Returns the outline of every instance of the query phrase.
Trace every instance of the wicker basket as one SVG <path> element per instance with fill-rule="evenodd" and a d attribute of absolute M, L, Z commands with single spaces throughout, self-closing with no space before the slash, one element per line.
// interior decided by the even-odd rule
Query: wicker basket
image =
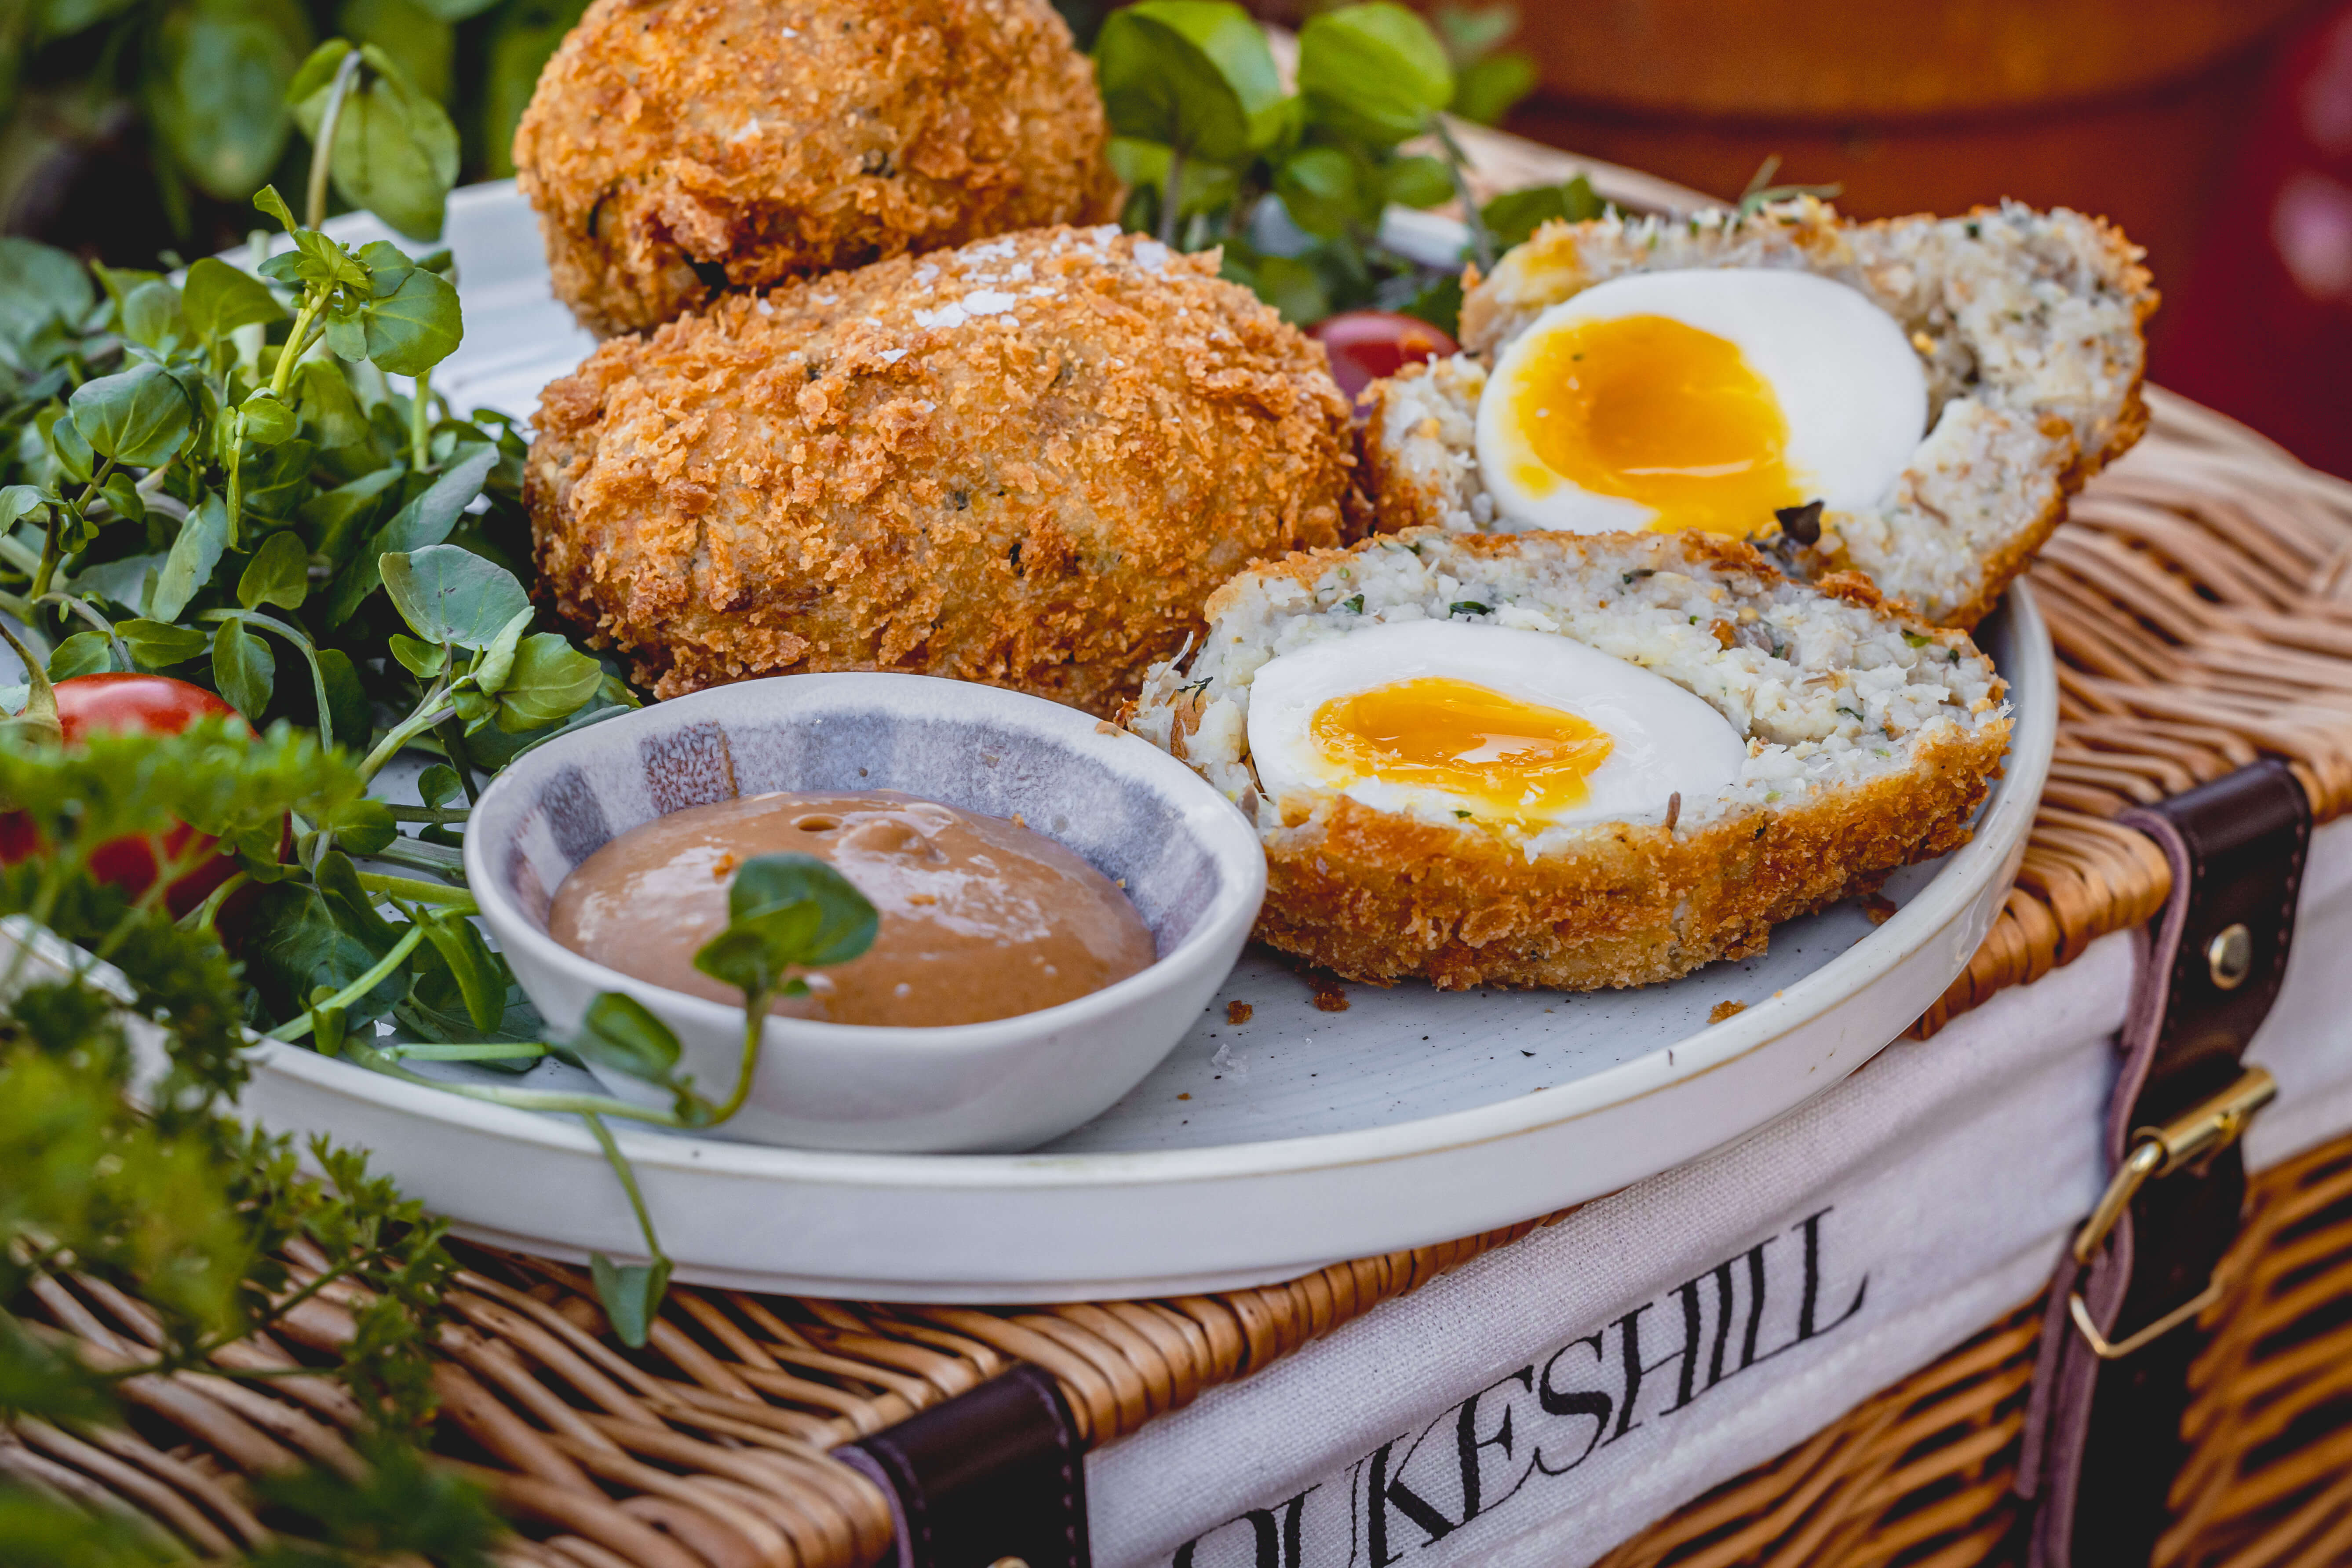
<path fill-rule="evenodd" d="M 876 1487 L 827 1454 L 1024 1359 L 1055 1374 L 1089 1442 L 1104 1444 L 1558 1215 L 1457 1242 L 1336 1266 L 1276 1287 L 1168 1300 L 977 1310 L 674 1290 L 644 1352 L 621 1350 L 580 1271 L 541 1260 L 473 1252 L 438 1347 L 439 1453 L 484 1485 L 517 1527 L 502 1558 L 519 1568 L 855 1568 L 889 1546 L 888 1511 Z M 2014 892 L 1968 971 L 1914 1031 L 1925 1035 L 2001 989 L 2034 980 L 2104 935 L 2147 921 L 2168 894 L 2166 863 L 2146 838 L 2108 820 L 2124 805 L 2165 797 L 2270 752 L 2291 760 L 2323 821 L 2352 806 L 2352 487 L 2314 472 L 2220 416 L 2156 391 L 2148 439 L 2085 493 L 2032 574 L 2062 660 L 2058 758 Z M 2260 1176 L 2189 1416 L 2195 1455 L 2179 1480 L 2163 1563 L 2283 1567 L 2352 1560 L 2352 1138 Z M 2008 1487 L 2041 1315 L 2032 1302 L 1780 1458 L 1703 1497 L 1606 1558 L 1609 1568 L 1654 1564 L 1958 1565 L 2000 1560 L 2009 1523 Z M 245 1477 L 310 1459 L 349 1466 L 355 1406 L 328 1380 L 281 1375 L 262 1385 L 194 1373 L 125 1382 L 126 1426 L 67 1431 L 30 1422 L 0 1431 L 0 1470 L 84 1507 L 133 1514 L 199 1556 L 224 1555 L 265 1539 Z M 39 1284 L 34 1313 L 101 1363 L 143 1359 L 154 1326 L 138 1302 L 96 1280 L 61 1277 Z M 332 1286 L 234 1355 L 239 1367 L 288 1367 L 352 1334 L 352 1289 Z M 1521 152 L 1522 174 L 1560 173 Z M 294 1258 L 297 1285 L 323 1260 Z"/>

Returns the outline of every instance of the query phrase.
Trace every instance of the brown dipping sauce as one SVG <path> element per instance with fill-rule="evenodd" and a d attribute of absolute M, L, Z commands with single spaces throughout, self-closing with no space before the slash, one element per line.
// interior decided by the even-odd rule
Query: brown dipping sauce
<path fill-rule="evenodd" d="M 696 971 L 693 954 L 728 924 L 728 894 L 735 867 L 757 855 L 798 851 L 831 862 L 874 904 L 881 919 L 875 943 L 860 957 L 808 977 L 813 995 L 778 999 L 772 1012 L 856 1025 L 935 1026 L 987 1021 L 1039 1010 L 1090 994 L 1147 967 L 1157 957 L 1153 937 L 1122 891 L 1069 848 L 1016 824 L 887 791 L 851 794 L 775 793 L 680 810 L 621 834 L 578 866 L 558 889 L 550 911 L 549 933 L 562 945 L 628 975 L 675 990 L 740 1005 L 741 994 Z"/>

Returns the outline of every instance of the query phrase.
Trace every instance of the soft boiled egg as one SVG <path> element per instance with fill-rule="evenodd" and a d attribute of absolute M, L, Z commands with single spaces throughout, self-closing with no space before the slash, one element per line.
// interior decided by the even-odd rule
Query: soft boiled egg
<path fill-rule="evenodd" d="M 1311 808 L 1314 798 L 1339 794 L 1370 808 L 1438 820 L 1474 820 L 1529 829 L 1585 822 L 1662 820 L 1677 794 L 1685 810 L 1719 795 L 1738 778 L 1748 748 L 1732 725 L 1704 700 L 1656 675 L 1564 637 L 1481 623 L 1424 620 L 1374 625 L 1276 657 L 1256 670 L 1251 683 L 1246 737 L 1262 789 L 1280 805 Z"/>
<path fill-rule="evenodd" d="M 1694 528 L 1735 537 L 1772 532 L 1776 511 L 1817 500 L 1843 510 L 1881 501 L 1923 437 L 1927 411 L 1927 374 L 1896 320 L 1852 287 L 1809 272 L 1749 268 L 1671 270 L 1627 275 L 1598 284 L 1546 310 L 1504 350 L 1477 406 L 1476 446 L 1486 488 L 1503 516 L 1523 528 L 1587 531 Z"/>

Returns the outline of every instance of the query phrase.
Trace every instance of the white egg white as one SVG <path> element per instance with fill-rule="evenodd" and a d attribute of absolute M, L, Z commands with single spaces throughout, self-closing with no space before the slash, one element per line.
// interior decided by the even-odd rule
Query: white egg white
<path fill-rule="evenodd" d="M 1520 464 L 1537 461 L 1517 422 L 1525 378 L 1545 337 L 1576 323 L 1630 316 L 1661 316 L 1733 342 L 1755 374 L 1773 389 L 1790 433 L 1785 462 L 1809 500 L 1819 499 L 1834 510 L 1853 510 L 1883 500 L 1924 437 L 1928 403 L 1926 371 L 1897 321 L 1857 289 L 1808 271 L 1759 268 L 1689 268 L 1626 275 L 1598 284 L 1544 311 L 1504 350 L 1479 401 L 1475 447 L 1486 487 L 1500 512 L 1523 527 L 1592 533 L 1645 527 L 1656 518 L 1654 509 L 1626 498 L 1596 494 L 1564 480 L 1544 495 L 1531 494 L 1513 478 Z"/>
<path fill-rule="evenodd" d="M 1344 773 L 1323 755 L 1308 730 L 1315 712 L 1328 700 L 1414 678 L 1451 678 L 1573 714 L 1610 734 L 1612 750 L 1589 778 L 1585 803 L 1544 819 L 1549 826 L 1661 820 L 1677 793 L 1686 811 L 1716 797 L 1736 782 L 1747 756 L 1748 745 L 1732 725 L 1704 700 L 1653 673 L 1561 636 L 1472 622 L 1424 620 L 1373 625 L 1273 658 L 1251 680 L 1247 723 L 1248 746 L 1261 786 L 1276 803 L 1310 805 L 1314 798 L 1339 794 L 1375 809 L 1451 822 L 1462 809 L 1489 815 L 1486 802 L 1444 790 Z"/>

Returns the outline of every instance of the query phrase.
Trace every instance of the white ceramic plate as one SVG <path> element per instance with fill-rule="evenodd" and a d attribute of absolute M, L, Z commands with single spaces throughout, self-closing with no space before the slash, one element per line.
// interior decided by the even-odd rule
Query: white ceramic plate
<path fill-rule="evenodd" d="M 1984 939 L 2012 880 L 2050 763 L 2058 705 L 2050 640 L 2022 585 L 1978 635 L 2010 682 L 2018 717 L 2011 755 L 1968 847 L 1898 875 L 1885 890 L 1900 910 L 1881 926 L 1851 904 L 1779 928 L 1767 954 L 1638 991 L 1574 995 L 1347 987 L 1348 1011 L 1324 1012 L 1304 980 L 1253 950 L 1163 1065 L 1102 1116 L 1040 1150 L 1019 1155 L 876 1155 L 767 1148 L 638 1131 L 621 1134 L 665 1243 L 687 1280 L 859 1299 L 987 1302 L 1167 1295 L 1279 1280 L 1329 1262 L 1469 1235 L 1610 1192 L 1751 1131 L 1856 1069 L 1937 1000 Z M 367 1147 L 404 1188 L 475 1237 L 560 1256 L 636 1256 L 639 1237 L 616 1183 L 583 1127 L 390 1081 L 293 1046 L 267 1049 L 245 1103 L 274 1129 L 323 1132 Z M 469 335 L 437 380 L 457 403 L 530 413 L 541 383 L 571 368 L 587 342 L 548 295 L 535 228 L 509 185 L 458 192 L 450 216 Z M 521 1081 L 586 1086 L 586 1076 L 550 1062 Z M 1706 1021 L 1722 1002 L 1746 1005 L 1723 1023 Z M 1254 1009 L 1246 1025 L 1226 1023 L 1233 1002 Z"/>

